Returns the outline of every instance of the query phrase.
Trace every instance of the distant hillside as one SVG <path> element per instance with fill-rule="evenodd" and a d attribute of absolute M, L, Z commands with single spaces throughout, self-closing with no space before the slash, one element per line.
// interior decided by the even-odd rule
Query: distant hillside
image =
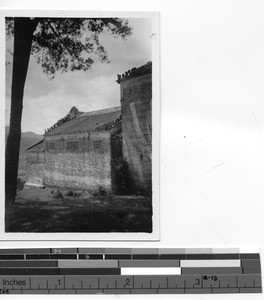
<path fill-rule="evenodd" d="M 21 137 L 20 149 L 19 162 L 19 175 L 24 175 L 26 172 L 26 149 L 32 146 L 37 143 L 43 139 L 43 135 L 39 135 L 33 132 L 22 132 Z M 9 132 L 9 128 L 7 125 L 5 128 L 5 141 L 7 140 L 8 132 Z"/>

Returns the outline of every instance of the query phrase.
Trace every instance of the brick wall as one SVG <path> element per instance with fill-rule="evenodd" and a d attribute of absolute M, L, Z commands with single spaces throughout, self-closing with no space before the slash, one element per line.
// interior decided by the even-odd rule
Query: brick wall
<path fill-rule="evenodd" d="M 28 153 L 27 156 L 27 178 L 26 183 L 29 185 L 33 184 L 34 185 L 44 185 L 45 183 L 45 179 L 44 181 L 45 175 L 45 156 L 43 152 L 41 153 Z"/>
<path fill-rule="evenodd" d="M 152 187 L 152 161 L 151 157 L 152 151 L 152 115 L 151 111 L 152 89 L 152 81 L 151 74 L 125 80 L 120 83 L 121 87 L 121 97 L 122 119 L 123 151 L 123 155 L 128 164 L 131 175 L 138 189 L 146 191 L 151 191 Z"/>
<path fill-rule="evenodd" d="M 90 133 L 65 135 L 61 136 L 46 137 L 45 140 L 46 162 L 45 173 L 45 179 L 46 185 L 62 187 L 77 188 L 83 188 L 89 190 L 98 190 L 99 186 L 107 190 L 111 190 L 111 171 L 110 132 L 100 132 L 98 133 Z"/>

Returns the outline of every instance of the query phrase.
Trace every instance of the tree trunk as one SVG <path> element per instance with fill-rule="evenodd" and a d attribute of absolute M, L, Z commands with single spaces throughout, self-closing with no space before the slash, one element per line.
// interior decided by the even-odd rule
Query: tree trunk
<path fill-rule="evenodd" d="M 24 88 L 27 72 L 31 49 L 33 33 L 37 24 L 29 18 L 14 18 L 14 40 L 13 63 L 11 97 L 11 105 L 10 120 L 9 133 L 6 145 L 5 162 L 5 192 L 6 204 L 14 204 L 17 190 L 17 180 L 20 144 L 21 136 L 21 122 L 23 103 Z"/>

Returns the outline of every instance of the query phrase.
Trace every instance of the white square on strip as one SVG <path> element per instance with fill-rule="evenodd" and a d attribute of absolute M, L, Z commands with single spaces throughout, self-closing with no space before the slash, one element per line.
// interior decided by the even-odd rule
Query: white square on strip
<path fill-rule="evenodd" d="M 121 268 L 121 275 L 181 275 L 181 268 L 155 268 L 152 267 L 148 268 Z"/>

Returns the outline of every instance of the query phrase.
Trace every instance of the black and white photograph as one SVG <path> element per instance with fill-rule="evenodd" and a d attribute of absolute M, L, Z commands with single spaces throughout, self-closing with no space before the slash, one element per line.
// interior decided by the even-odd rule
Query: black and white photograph
<path fill-rule="evenodd" d="M 264 2 L 260 0 L 188 0 L 166 1 L 155 0 L 69 1 L 0 0 L 0 163 L 0 294 L 12 294 L 11 299 L 17 299 L 19 294 L 43 294 L 44 299 L 57 299 L 57 294 L 77 295 L 78 299 L 87 299 L 87 294 L 102 298 L 105 293 L 109 298 L 138 300 L 141 295 L 153 295 L 157 298 L 171 300 L 173 295 L 184 294 L 185 299 L 216 299 L 238 298 L 242 293 L 244 299 L 252 299 L 252 293 L 259 299 L 263 299 L 264 201 Z"/>
<path fill-rule="evenodd" d="M 131 239 L 158 239 L 159 139 L 159 53 L 158 13 L 89 13 L 74 14 L 58 12 L 50 14 L 33 11 L 15 12 L 11 11 L 4 14 L 5 78 L 1 78 L 5 84 L 5 167 L 2 171 L 5 178 L 3 233 L 11 238 L 26 239 Z"/>

